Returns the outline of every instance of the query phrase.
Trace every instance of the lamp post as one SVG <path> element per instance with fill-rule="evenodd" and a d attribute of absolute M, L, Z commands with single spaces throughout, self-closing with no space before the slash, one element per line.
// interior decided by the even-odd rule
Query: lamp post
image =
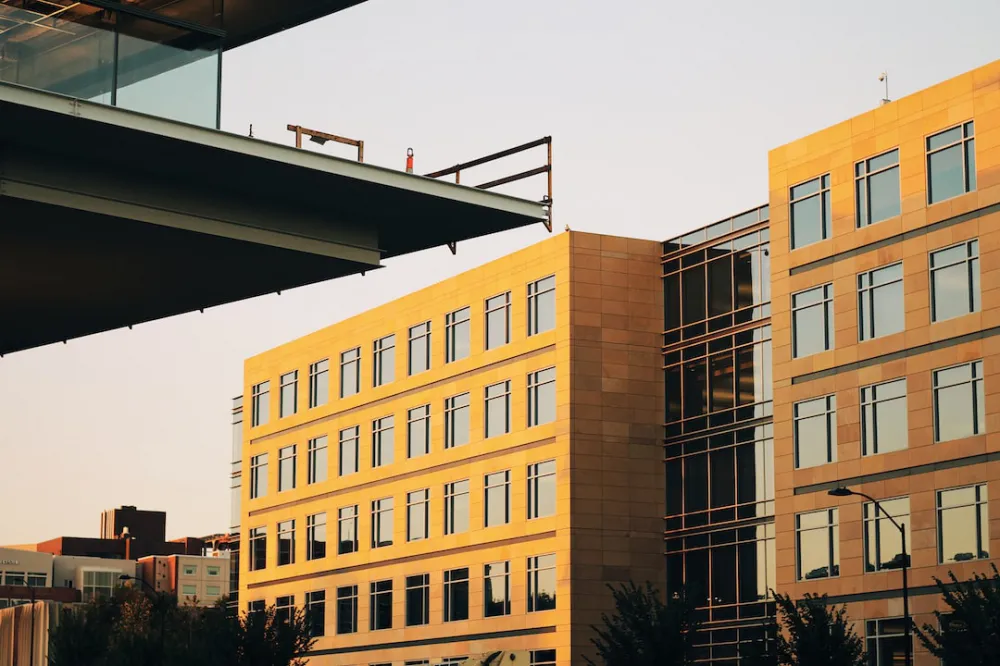
<path fill-rule="evenodd" d="M 121 574 L 118 580 L 125 581 L 130 580 L 137 581 L 149 589 L 158 603 L 160 618 L 159 647 L 159 662 L 163 664 L 164 650 L 164 632 L 166 617 L 166 610 L 164 602 L 159 592 L 149 583 L 146 580 L 125 574 Z"/>
<path fill-rule="evenodd" d="M 876 510 L 876 520 L 879 511 L 900 531 L 902 550 L 902 582 L 903 608 L 905 632 L 905 653 L 904 666 L 912 666 L 912 658 L 911 619 L 909 611 L 908 588 L 908 575 L 909 557 L 907 551 L 905 524 L 898 523 L 881 505 L 876 499 L 864 493 L 841 486 L 828 491 L 828 495 L 838 497 L 858 496 L 871 501 Z"/>

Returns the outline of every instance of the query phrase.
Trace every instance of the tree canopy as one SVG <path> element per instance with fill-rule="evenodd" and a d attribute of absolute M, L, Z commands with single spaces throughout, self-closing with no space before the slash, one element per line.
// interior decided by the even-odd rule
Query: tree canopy
<path fill-rule="evenodd" d="M 959 581 L 953 572 L 949 572 L 950 581 L 948 585 L 935 577 L 935 581 L 950 611 L 945 612 L 935 611 L 938 627 L 927 624 L 915 629 L 918 639 L 935 656 L 950 664 L 960 664 L 964 666 L 980 666 L 1000 664 L 1000 571 L 992 564 L 992 575 L 975 574 L 972 580 Z"/>
<path fill-rule="evenodd" d="M 776 636 L 775 652 L 776 662 L 784 666 L 865 666 L 864 640 L 855 632 L 852 624 L 848 619 L 845 606 L 835 607 L 828 606 L 826 595 L 818 596 L 808 594 L 797 603 L 788 596 L 774 593 L 780 624 L 784 630 Z"/>

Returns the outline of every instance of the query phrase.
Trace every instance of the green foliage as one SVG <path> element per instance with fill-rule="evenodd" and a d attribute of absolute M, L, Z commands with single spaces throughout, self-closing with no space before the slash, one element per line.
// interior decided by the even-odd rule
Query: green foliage
<path fill-rule="evenodd" d="M 951 583 L 947 585 L 935 577 L 935 581 L 946 603 L 951 610 L 946 614 L 935 611 L 940 629 L 929 624 L 916 628 L 917 637 L 932 654 L 949 664 L 958 664 L 962 666 L 980 666 L 1000 664 L 1000 571 L 992 564 L 993 575 L 974 574 L 973 579 L 960 582 L 953 573 L 949 572 Z"/>
<path fill-rule="evenodd" d="M 775 661 L 783 666 L 865 666 L 865 655 L 863 639 L 857 635 L 848 619 L 845 606 L 828 607 L 825 596 L 808 595 L 797 603 L 788 596 L 774 593 L 780 621 L 784 631 L 778 634 L 775 646 Z"/>
<path fill-rule="evenodd" d="M 617 588 L 610 586 L 614 599 L 615 611 L 613 615 L 602 614 L 603 628 L 593 627 L 598 637 L 591 640 L 597 650 L 600 661 L 605 666 L 683 666 L 693 663 L 692 652 L 693 633 L 696 629 L 689 604 L 683 599 L 672 600 L 665 604 L 656 588 L 649 581 L 642 587 L 630 582 Z M 595 666 L 595 662 L 586 657 L 587 663 Z"/>

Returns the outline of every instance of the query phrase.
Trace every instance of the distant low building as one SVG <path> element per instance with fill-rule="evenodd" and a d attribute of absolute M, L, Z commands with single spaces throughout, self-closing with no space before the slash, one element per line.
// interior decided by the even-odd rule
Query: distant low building
<path fill-rule="evenodd" d="M 140 559 L 138 563 L 139 577 L 150 585 L 155 591 L 170 593 L 176 595 L 180 604 L 204 606 L 212 606 L 229 593 L 230 577 L 230 566 L 227 558 L 207 556 L 181 555 L 151 556 Z"/>

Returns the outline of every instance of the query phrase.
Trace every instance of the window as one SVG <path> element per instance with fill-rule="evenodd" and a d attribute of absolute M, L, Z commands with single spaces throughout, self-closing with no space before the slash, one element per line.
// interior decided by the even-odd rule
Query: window
<path fill-rule="evenodd" d="M 444 622 L 467 620 L 469 616 L 469 572 L 468 568 L 457 569 L 444 571 Z"/>
<path fill-rule="evenodd" d="M 528 599 L 527 612 L 534 612 L 556 609 L 556 556 L 552 554 L 533 557 L 528 557 L 527 574 Z"/>
<path fill-rule="evenodd" d="M 485 348 L 489 350 L 510 343 L 510 292 L 506 292 L 497 296 L 487 299 L 485 307 L 486 317 L 486 333 Z"/>
<path fill-rule="evenodd" d="M 313 515 L 307 516 L 307 543 L 306 560 L 314 560 L 326 557 L 327 530 L 327 516 L 325 512 L 321 512 Z"/>
<path fill-rule="evenodd" d="M 381 386 L 394 380 L 395 358 L 395 334 L 376 340 L 373 344 L 373 387 Z"/>
<path fill-rule="evenodd" d="M 210 577 L 218 577 L 220 574 L 220 566 L 206 566 L 206 575 Z"/>
<path fill-rule="evenodd" d="M 938 562 L 943 564 L 989 558 L 989 521 L 987 484 L 937 491 Z"/>
<path fill-rule="evenodd" d="M 445 449 L 468 444 L 470 435 L 470 418 L 469 414 L 470 396 L 469 392 L 445 399 Z"/>
<path fill-rule="evenodd" d="M 429 537 L 429 501 L 430 493 L 429 489 L 425 489 L 407 493 L 407 541 L 423 540 Z"/>
<path fill-rule="evenodd" d="M 392 628 L 392 580 L 384 580 L 370 583 L 370 630 L 374 631 Z"/>
<path fill-rule="evenodd" d="M 555 421 L 556 416 L 556 387 L 555 383 L 556 375 L 555 367 L 528 373 L 528 427 L 535 426 Z"/>
<path fill-rule="evenodd" d="M 193 584 L 183 584 L 182 587 L 182 595 L 190 597 L 196 596 L 197 592 L 197 586 Z"/>
<path fill-rule="evenodd" d="M 278 491 L 281 492 L 294 489 L 296 485 L 296 445 L 279 448 L 279 466 Z"/>
<path fill-rule="evenodd" d="M 340 397 L 343 398 L 355 395 L 360 391 L 360 373 L 361 351 L 359 347 L 341 353 L 340 358 Z"/>
<path fill-rule="evenodd" d="M 533 464 L 528 466 L 528 519 L 550 516 L 555 515 L 556 501 L 556 464 L 553 460 Z"/>
<path fill-rule="evenodd" d="M 487 438 L 504 434 L 510 432 L 510 381 L 508 380 L 486 387 L 485 392 L 485 437 Z"/>
<path fill-rule="evenodd" d="M 891 217 L 900 215 L 901 207 L 899 165 L 899 150 L 895 149 L 882 154 L 856 163 L 855 168 L 856 214 L 857 227 L 859 228 L 882 221 Z"/>
<path fill-rule="evenodd" d="M 861 422 L 862 454 L 866 456 L 906 449 L 908 444 L 906 378 L 895 380 L 861 388 Z"/>
<path fill-rule="evenodd" d="M 406 626 L 414 626 L 429 624 L 429 608 L 430 578 L 429 574 L 406 576 L 406 596 L 405 600 Z"/>
<path fill-rule="evenodd" d="M 464 480 L 451 483 L 445 485 L 445 522 L 444 533 L 447 535 L 468 532 L 469 526 L 470 505 L 469 500 L 469 480 Z"/>
<path fill-rule="evenodd" d="M 182 575 L 187 576 L 195 576 L 197 573 L 197 565 L 183 565 L 182 570 Z"/>
<path fill-rule="evenodd" d="M 293 616 L 295 611 L 294 604 L 294 596 L 289 595 L 287 596 L 280 596 L 276 597 L 275 608 L 275 621 L 281 623 L 288 623 Z"/>
<path fill-rule="evenodd" d="M 358 505 L 343 507 L 338 510 L 338 554 L 346 554 L 353 553 L 358 551 Z"/>
<path fill-rule="evenodd" d="M 430 453 L 430 405 L 425 405 L 408 410 L 407 435 L 408 458 L 419 457 Z"/>
<path fill-rule="evenodd" d="M 327 435 L 322 435 L 308 441 L 307 480 L 307 484 L 319 483 L 327 480 L 328 461 L 327 460 Z"/>
<path fill-rule="evenodd" d="M 394 501 L 392 497 L 372 501 L 371 505 L 372 519 L 372 533 L 371 548 L 377 548 L 393 545 L 393 523 Z"/>
<path fill-rule="evenodd" d="M 797 580 L 807 580 L 839 576 L 839 543 L 838 508 L 796 514 L 797 576 Z"/>
<path fill-rule="evenodd" d="M 837 436 L 836 409 L 836 397 L 832 395 L 795 403 L 793 409 L 793 430 L 795 450 L 795 465 L 797 469 L 821 465 L 836 461 Z"/>
<path fill-rule="evenodd" d="M 408 356 L 409 360 L 408 374 L 413 375 L 431 369 L 431 324 L 429 321 L 409 328 L 409 352 Z"/>
<path fill-rule="evenodd" d="M 510 615 L 511 611 L 510 594 L 510 567 L 509 562 L 500 562 L 484 565 L 484 617 L 489 617 Z"/>
<path fill-rule="evenodd" d="M 931 295 L 931 321 L 936 322 L 980 311 L 981 307 L 979 257 L 979 247 L 978 240 L 971 240 L 964 243 L 930 253 Z"/>
<path fill-rule="evenodd" d="M 933 396 L 935 435 L 935 441 L 942 442 L 982 434 L 985 430 L 985 406 L 983 376 L 983 362 L 982 360 L 933 371 Z"/>
<path fill-rule="evenodd" d="M 110 598 L 113 594 L 117 583 L 118 571 L 104 571 L 84 570 L 83 575 L 83 582 L 82 599 L 87 602 L 96 600 L 100 598 Z M 21 583 L 23 586 L 23 579 Z"/>
<path fill-rule="evenodd" d="M 266 527 L 258 527 L 249 529 L 250 560 L 249 565 L 249 571 L 261 570 L 266 567 L 267 544 L 266 539 Z"/>
<path fill-rule="evenodd" d="M 864 541 L 865 555 L 865 572 L 873 572 L 902 567 L 904 559 L 901 534 L 895 525 L 885 515 L 885 511 L 906 529 L 907 543 L 911 543 L 909 526 L 910 502 L 908 497 L 879 501 L 881 510 L 876 511 L 875 505 L 869 501 L 863 504 Z"/>
<path fill-rule="evenodd" d="M 263 497 L 267 494 L 267 482 L 268 454 L 264 453 L 251 457 L 250 492 L 250 498 L 253 499 Z"/>
<path fill-rule="evenodd" d="M 4 579 L 4 584 L 8 586 L 24 586 L 26 579 L 25 574 L 22 572 L 6 571 Z"/>
<path fill-rule="evenodd" d="M 791 249 L 800 248 L 829 238 L 831 221 L 830 174 L 822 176 L 790 188 L 789 198 L 790 202 Z"/>
<path fill-rule="evenodd" d="M 528 332 L 529 336 L 550 330 L 555 328 L 555 276 L 550 276 L 528 284 Z"/>
<path fill-rule="evenodd" d="M 905 327 L 905 321 L 903 291 L 903 266 L 901 262 L 867 272 L 858 275 L 858 291 L 859 341 L 864 341 L 903 331 Z"/>
<path fill-rule="evenodd" d="M 313 408 L 327 404 L 329 393 L 329 360 L 325 359 L 311 364 L 309 372 L 310 379 L 309 388 L 309 407 Z"/>
<path fill-rule="evenodd" d="M 927 160 L 927 187 L 928 203 L 932 204 L 976 190 L 974 123 L 970 121 L 963 125 L 954 127 L 926 138 Z"/>
<path fill-rule="evenodd" d="M 547 649 L 545 650 L 534 650 L 530 652 L 529 660 L 529 666 L 556 666 L 556 649 Z"/>
<path fill-rule="evenodd" d="M 866 620 L 866 649 L 868 657 L 867 662 L 870 666 L 893 666 L 906 663 L 907 644 L 906 625 L 904 618 L 885 618 L 887 619 Z"/>
<path fill-rule="evenodd" d="M 358 630 L 358 589 L 356 585 L 337 588 L 337 634 L 345 634 L 356 633 Z"/>
<path fill-rule="evenodd" d="M 469 357 L 470 352 L 470 307 L 465 307 L 446 315 L 446 364 Z"/>
<path fill-rule="evenodd" d="M 298 371 L 293 371 L 280 376 L 280 403 L 279 410 L 281 418 L 293 415 L 297 412 L 297 389 Z"/>
<path fill-rule="evenodd" d="M 247 612 L 251 614 L 256 613 L 263 613 L 266 608 L 264 600 L 254 600 L 247 603 Z"/>
<path fill-rule="evenodd" d="M 295 520 L 290 520 L 277 523 L 278 553 L 278 558 L 277 565 L 281 566 L 295 563 Z"/>
<path fill-rule="evenodd" d="M 832 349 L 834 340 L 833 303 L 833 287 L 831 283 L 800 292 L 792 296 L 793 357 L 797 358 Z"/>
<path fill-rule="evenodd" d="M 485 475 L 485 511 L 484 526 L 489 527 L 508 524 L 510 519 L 509 495 L 510 485 L 510 472 L 509 470 Z"/>
<path fill-rule="evenodd" d="M 26 577 L 27 586 L 32 587 L 47 587 L 47 582 L 48 574 L 44 573 L 28 573 Z"/>
<path fill-rule="evenodd" d="M 306 620 L 309 626 L 311 636 L 318 637 L 325 635 L 325 591 L 313 591 L 306 593 Z"/>
<path fill-rule="evenodd" d="M 359 426 L 353 426 L 339 431 L 339 476 L 345 476 L 359 472 Z"/>
<path fill-rule="evenodd" d="M 221 596 L 221 587 L 217 585 L 206 585 L 206 597 L 216 597 Z"/>
<path fill-rule="evenodd" d="M 372 421 L 372 467 L 378 467 L 390 464 L 394 461 L 394 416 L 391 415 Z"/>
<path fill-rule="evenodd" d="M 269 380 L 252 386 L 252 393 L 251 410 L 252 408 L 251 422 L 252 426 L 258 426 L 266 424 L 269 419 Z"/>

